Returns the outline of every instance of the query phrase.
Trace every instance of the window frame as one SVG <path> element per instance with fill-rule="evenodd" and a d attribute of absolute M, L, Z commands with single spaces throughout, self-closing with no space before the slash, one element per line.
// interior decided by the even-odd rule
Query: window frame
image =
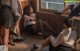
<path fill-rule="evenodd" d="M 53 13 L 57 11 L 57 10 L 46 9 L 42 8 L 41 7 L 41 0 L 39 0 L 39 11 L 46 12 Z M 66 4 L 64 1 L 64 6 L 65 8 Z"/>

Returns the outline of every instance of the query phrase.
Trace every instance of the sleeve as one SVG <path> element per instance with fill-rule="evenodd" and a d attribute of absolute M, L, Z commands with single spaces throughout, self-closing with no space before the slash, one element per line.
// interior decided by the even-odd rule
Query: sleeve
<path fill-rule="evenodd" d="M 52 36 L 50 36 L 50 39 L 53 46 L 56 47 L 62 43 L 63 41 L 63 35 L 64 31 L 63 31 L 58 35 L 57 39 Z"/>

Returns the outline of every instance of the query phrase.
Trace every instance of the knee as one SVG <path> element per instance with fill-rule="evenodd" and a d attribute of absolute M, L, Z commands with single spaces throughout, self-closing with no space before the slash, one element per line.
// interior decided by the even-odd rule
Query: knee
<path fill-rule="evenodd" d="M 45 21 L 43 21 L 43 24 L 49 24 Z"/>
<path fill-rule="evenodd" d="M 42 23 L 42 20 L 38 20 L 38 23 Z"/>

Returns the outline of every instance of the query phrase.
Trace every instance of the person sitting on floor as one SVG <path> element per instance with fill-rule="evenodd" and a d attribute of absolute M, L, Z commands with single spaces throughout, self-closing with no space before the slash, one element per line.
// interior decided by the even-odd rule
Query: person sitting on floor
<path fill-rule="evenodd" d="M 76 35 L 77 35 L 74 27 L 72 26 L 73 22 L 68 20 L 68 18 L 67 18 L 63 20 L 64 24 L 63 23 L 64 28 L 59 34 L 57 38 L 56 38 L 52 35 L 51 35 L 45 40 L 43 42 L 41 45 L 42 46 L 37 47 L 39 48 L 35 50 L 40 51 L 42 51 L 42 49 L 51 43 L 53 46 L 54 47 L 58 48 L 57 49 L 56 51 L 72 51 L 72 49 L 74 45 L 76 39 Z"/>
<path fill-rule="evenodd" d="M 36 15 L 37 14 L 33 13 L 33 9 L 30 5 L 26 5 L 28 6 L 25 6 L 23 10 L 24 18 L 24 28 L 25 26 L 29 34 L 34 35 L 35 34 L 33 26 L 36 22 Z"/>

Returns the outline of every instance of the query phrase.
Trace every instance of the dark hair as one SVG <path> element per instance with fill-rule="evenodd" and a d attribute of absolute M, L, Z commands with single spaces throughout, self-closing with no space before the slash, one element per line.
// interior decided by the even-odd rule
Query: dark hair
<path fill-rule="evenodd" d="M 65 19 L 64 17 L 63 23 L 67 25 L 69 27 L 71 27 L 73 22 L 74 21 L 70 20 L 70 18 L 66 17 Z"/>
<path fill-rule="evenodd" d="M 23 14 L 26 15 L 30 16 L 30 5 L 26 6 L 25 6 L 23 10 Z"/>

